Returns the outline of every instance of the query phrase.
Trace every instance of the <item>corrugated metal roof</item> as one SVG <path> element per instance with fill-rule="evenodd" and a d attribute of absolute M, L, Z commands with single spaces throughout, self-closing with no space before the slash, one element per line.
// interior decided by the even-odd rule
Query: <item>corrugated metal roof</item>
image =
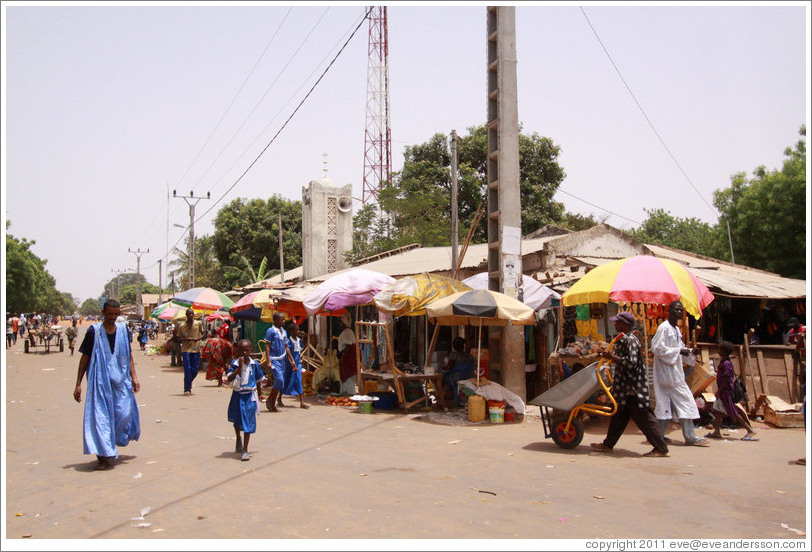
<path fill-rule="evenodd" d="M 667 247 L 645 244 L 648 249 L 657 256 L 674 260 L 686 266 L 715 293 L 723 295 L 775 299 L 790 299 L 806 297 L 807 281 L 780 277 L 776 274 L 714 259 Z M 424 247 L 385 257 L 357 267 L 379 272 L 397 278 L 427 272 L 446 272 L 451 270 L 451 247 Z M 584 275 L 584 267 L 572 271 L 570 266 L 565 266 L 565 259 L 576 260 L 586 265 L 597 266 L 616 259 L 607 258 L 605 248 L 590 255 L 583 248 L 590 243 L 589 239 L 580 243 L 578 255 L 567 255 L 567 251 L 556 251 L 560 265 L 536 271 L 536 279 L 558 291 L 563 291 L 573 282 Z M 468 248 L 460 268 L 465 269 L 477 269 L 487 264 L 488 244 L 472 244 Z M 562 236 L 551 236 L 522 240 L 522 255 L 528 255 L 543 250 L 545 244 L 561 238 L 572 237 L 574 233 Z M 301 266 L 285 272 L 286 281 L 300 278 L 302 273 Z M 311 283 L 319 283 L 343 271 L 339 271 L 306 280 Z M 279 284 L 279 275 L 260 283 L 266 285 Z M 600 231 L 593 228 L 590 235 L 600 235 Z M 623 233 L 611 228 L 605 232 Z M 550 280 L 545 281 L 546 271 L 550 274 Z M 259 287 L 258 283 L 250 286 Z M 598 241 L 596 247 L 601 247 Z"/>

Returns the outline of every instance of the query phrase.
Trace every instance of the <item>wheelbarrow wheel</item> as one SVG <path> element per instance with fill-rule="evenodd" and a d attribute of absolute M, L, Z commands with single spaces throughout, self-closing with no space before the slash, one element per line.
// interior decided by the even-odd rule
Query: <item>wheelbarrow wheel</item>
<path fill-rule="evenodd" d="M 29 353 L 29 347 L 30 349 L 29 341 L 27 338 L 24 343 L 24 351 L 25 353 Z"/>
<path fill-rule="evenodd" d="M 574 418 L 570 424 L 569 430 L 566 430 L 567 420 L 562 419 L 554 423 L 552 430 L 552 438 L 559 447 L 566 449 L 571 449 L 577 447 L 582 441 L 584 434 L 584 430 L 582 422 L 578 418 Z"/>

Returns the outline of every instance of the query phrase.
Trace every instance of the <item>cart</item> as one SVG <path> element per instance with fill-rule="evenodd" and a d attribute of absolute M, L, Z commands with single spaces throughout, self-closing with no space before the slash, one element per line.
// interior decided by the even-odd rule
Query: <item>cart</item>
<path fill-rule="evenodd" d="M 24 343 L 24 352 L 29 353 L 31 348 L 35 348 L 39 345 L 44 345 L 45 353 L 49 353 L 52 340 L 55 346 L 58 345 L 60 352 L 64 351 L 63 327 L 60 325 L 53 326 L 42 326 L 38 328 L 29 330 Z"/>
<path fill-rule="evenodd" d="M 546 438 L 551 438 L 560 448 L 571 449 L 577 447 L 583 439 L 584 429 L 579 414 L 584 413 L 611 416 L 617 412 L 617 404 L 611 392 L 612 375 L 605 359 L 588 365 L 527 403 L 540 407 L 542 422 Z M 612 406 L 583 403 L 599 390 L 603 390 Z M 624 334 L 620 334 L 612 340 L 607 350 L 611 349 L 614 343 Z"/>

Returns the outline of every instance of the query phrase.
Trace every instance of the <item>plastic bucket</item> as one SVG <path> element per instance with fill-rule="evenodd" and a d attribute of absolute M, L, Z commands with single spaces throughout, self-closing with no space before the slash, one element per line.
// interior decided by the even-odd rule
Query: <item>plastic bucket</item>
<path fill-rule="evenodd" d="M 490 423 L 504 423 L 504 417 L 506 401 L 500 401 L 491 400 L 487 401 L 490 418 Z"/>
<path fill-rule="evenodd" d="M 372 401 L 358 401 L 358 405 L 357 405 L 359 414 L 360 413 L 371 413 L 372 409 Z"/>

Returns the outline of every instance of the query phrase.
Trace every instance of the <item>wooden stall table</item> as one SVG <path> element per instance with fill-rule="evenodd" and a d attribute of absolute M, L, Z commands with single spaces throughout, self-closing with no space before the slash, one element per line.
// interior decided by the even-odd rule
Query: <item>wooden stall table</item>
<path fill-rule="evenodd" d="M 358 390 L 365 391 L 365 382 L 372 381 L 383 383 L 393 389 L 405 413 L 410 408 L 426 400 L 428 391 L 427 386 L 434 386 L 440 408 L 445 408 L 444 393 L 441 374 L 408 374 L 399 369 L 395 364 L 393 356 L 393 348 L 388 326 L 382 323 L 374 322 L 356 321 L 355 326 L 356 349 L 358 372 Z M 376 329 L 383 329 L 386 341 L 387 358 L 381 365 L 381 371 L 366 370 L 361 360 L 360 344 L 377 345 L 377 340 L 369 335 Z M 424 394 L 418 399 L 407 402 L 405 394 L 405 383 L 418 382 L 423 386 Z"/>

